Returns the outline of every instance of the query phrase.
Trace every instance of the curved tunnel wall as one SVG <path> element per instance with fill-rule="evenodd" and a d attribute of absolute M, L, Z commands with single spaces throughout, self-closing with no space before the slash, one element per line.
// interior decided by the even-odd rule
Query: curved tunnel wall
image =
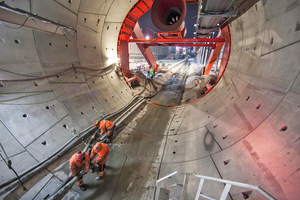
<path fill-rule="evenodd" d="M 62 36 L 50 36 L 43 33 L 24 28 L 12 29 L 2 26 L 0 30 L 1 46 L 0 60 L 1 70 L 0 79 L 20 79 L 44 76 L 55 73 L 74 66 L 82 66 L 92 70 L 81 69 L 68 71 L 52 77 L 35 81 L 9 82 L 4 82 L 5 86 L 0 89 L 2 94 L 0 107 L 1 131 L 1 141 L 17 172 L 20 173 L 49 156 L 73 136 L 70 128 L 74 127 L 77 133 L 91 125 L 93 121 L 100 118 L 102 113 L 108 114 L 120 109 L 129 103 L 133 97 L 131 91 L 123 79 L 109 66 L 113 61 L 109 58 L 116 58 L 116 46 L 118 33 L 123 20 L 132 5 L 121 1 L 72 1 L 68 4 L 68 1 L 5 1 L 6 4 L 31 12 L 72 27 L 77 27 L 78 34 L 72 39 L 73 32 L 67 33 L 66 38 Z M 12 171 L 7 168 L 2 160 L 0 166 L 5 172 L 0 175 L 1 183 L 15 176 Z M 10 100 L 20 96 L 27 96 L 13 101 Z M 103 69 L 97 71 L 91 69 Z M 26 162 L 18 162 L 25 159 Z M 120 2 L 123 4 L 120 8 Z"/>
<path fill-rule="evenodd" d="M 300 93 L 299 78 L 299 4 L 291 1 L 278 2 L 270 1 L 259 1 L 254 7 L 230 24 L 232 45 L 230 57 L 226 72 L 216 87 L 203 99 L 189 106 L 178 108 L 169 128 L 169 137 L 163 137 L 166 141 L 166 147 L 159 175 L 163 176 L 176 170 L 201 173 L 207 175 L 261 186 L 279 199 L 296 199 L 299 195 L 299 158 L 299 97 Z M 71 131 L 63 126 L 72 127 L 79 131 L 90 125 L 99 115 L 100 111 L 112 112 L 122 107 L 131 100 L 132 96 L 125 83 L 114 72 L 101 76 L 94 76 L 95 72 L 84 71 L 70 73 L 38 81 L 38 87 L 33 82 L 5 83 L 5 87 L 1 87 L 1 93 L 24 92 L 28 94 L 48 90 L 55 90 L 7 103 L 23 104 L 34 103 L 30 105 L 10 105 L 0 104 L 1 112 L 1 141 L 12 160 L 17 171 L 21 172 L 46 157 L 72 137 Z M 23 28 L 16 30 L 1 27 L 0 32 L 2 37 L 0 60 L 2 70 L 11 71 L 17 74 L 2 71 L 0 76 L 5 79 L 24 78 L 21 74 L 41 76 L 75 65 L 92 68 L 104 68 L 110 64 L 109 58 L 115 58 L 118 32 L 126 14 L 136 1 L 113 0 L 109 1 L 74 1 L 70 4 L 66 1 L 33 1 L 27 2 L 5 1 L 10 5 L 29 11 L 70 26 L 77 27 L 78 34 L 71 42 L 60 36 L 47 37 L 43 33 Z M 15 176 L 6 167 L 3 162 L 0 162 L 1 169 L 5 169 L 7 173 L 1 173 L 1 182 Z M 237 197 L 241 190 L 232 189 L 232 198 Z M 287 125 L 287 131 L 280 131 L 281 125 Z M 11 96 L 0 96 L 5 100 Z M 19 44 L 14 43 L 15 38 L 19 40 Z M 172 135 L 172 129 L 176 130 L 176 134 Z M 231 159 L 225 166 L 224 161 Z M 211 169 L 217 167 L 219 172 Z M 176 150 L 176 160 L 173 154 Z M 46 146 L 41 143 L 47 141 Z M 18 162 L 25 159 L 25 163 Z"/>

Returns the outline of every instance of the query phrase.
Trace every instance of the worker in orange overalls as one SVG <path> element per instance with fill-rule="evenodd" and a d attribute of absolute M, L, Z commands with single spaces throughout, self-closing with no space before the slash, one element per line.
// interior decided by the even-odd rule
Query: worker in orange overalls
<path fill-rule="evenodd" d="M 96 127 L 100 127 L 99 128 L 94 134 L 94 138 L 96 135 L 97 134 L 101 135 L 105 132 L 107 132 L 106 137 L 106 142 L 111 142 L 111 138 L 113 135 L 113 131 L 116 126 L 115 127 L 114 123 L 108 120 L 102 120 L 100 123 L 98 120 L 94 122 L 94 126 Z"/>
<path fill-rule="evenodd" d="M 148 79 L 150 76 L 150 67 L 151 69 L 150 65 L 148 65 L 147 70 L 147 75 Z"/>
<path fill-rule="evenodd" d="M 78 176 L 78 182 L 79 188 L 83 191 L 87 190 L 86 189 L 83 183 L 83 174 L 84 174 L 88 173 L 90 164 L 90 158 L 88 153 L 81 151 L 76 152 L 78 153 L 73 154 L 73 155 L 70 160 L 69 167 L 72 177 Z M 84 170 L 84 172 L 85 173 L 81 174 L 80 170 Z"/>
<path fill-rule="evenodd" d="M 94 158 L 97 153 L 96 161 L 93 162 L 94 167 L 97 163 L 98 164 L 99 170 L 99 176 L 96 177 L 95 180 L 100 180 L 102 176 L 103 178 L 104 173 L 105 165 L 107 158 L 110 152 L 109 146 L 105 144 L 100 142 L 98 142 L 93 146 L 90 157 L 91 162 Z M 92 173 L 94 172 L 94 168 L 92 166 Z"/>

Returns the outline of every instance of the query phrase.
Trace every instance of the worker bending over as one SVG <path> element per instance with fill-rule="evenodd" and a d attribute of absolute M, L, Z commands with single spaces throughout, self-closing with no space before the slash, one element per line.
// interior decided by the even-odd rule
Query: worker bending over
<path fill-rule="evenodd" d="M 94 122 L 94 126 L 96 127 L 100 127 L 98 129 L 94 134 L 95 137 L 97 133 L 98 134 L 101 135 L 105 132 L 107 132 L 106 137 L 106 142 L 111 142 L 111 138 L 113 135 L 113 131 L 116 126 L 115 127 L 114 123 L 108 120 L 103 120 L 99 122 L 98 120 Z"/>
<path fill-rule="evenodd" d="M 88 173 L 90 164 L 90 158 L 88 153 L 81 151 L 76 152 L 78 153 L 73 154 L 73 155 L 70 160 L 69 167 L 72 177 L 78 176 L 78 182 L 79 188 L 83 191 L 87 190 L 86 189 L 83 183 L 83 175 L 87 173 Z M 84 170 L 84 172 L 85 173 L 81 174 L 80 170 Z"/>
<path fill-rule="evenodd" d="M 102 176 L 103 178 L 104 173 L 105 165 L 107 158 L 110 152 L 109 146 L 105 144 L 100 142 L 97 142 L 93 147 L 91 153 L 90 160 L 92 161 L 94 159 L 95 155 L 97 155 L 96 159 L 97 160 L 93 162 L 94 167 L 97 163 L 98 164 L 99 172 L 99 176 L 96 177 L 95 180 L 100 180 Z M 92 173 L 94 172 L 94 168 L 92 168 Z"/>

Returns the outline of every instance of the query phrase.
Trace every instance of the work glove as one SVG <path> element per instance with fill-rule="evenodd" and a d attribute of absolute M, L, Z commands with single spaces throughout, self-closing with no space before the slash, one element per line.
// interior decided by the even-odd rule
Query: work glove
<path fill-rule="evenodd" d="M 83 176 L 79 171 L 76 175 L 78 179 L 78 180 L 82 179 Z"/>

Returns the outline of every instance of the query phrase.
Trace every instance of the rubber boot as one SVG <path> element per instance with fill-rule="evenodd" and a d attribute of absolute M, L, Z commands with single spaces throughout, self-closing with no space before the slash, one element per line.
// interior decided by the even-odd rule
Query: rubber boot
<path fill-rule="evenodd" d="M 87 190 L 86 189 L 85 185 L 84 184 L 80 184 L 82 185 L 79 185 L 79 188 L 83 191 Z"/>

